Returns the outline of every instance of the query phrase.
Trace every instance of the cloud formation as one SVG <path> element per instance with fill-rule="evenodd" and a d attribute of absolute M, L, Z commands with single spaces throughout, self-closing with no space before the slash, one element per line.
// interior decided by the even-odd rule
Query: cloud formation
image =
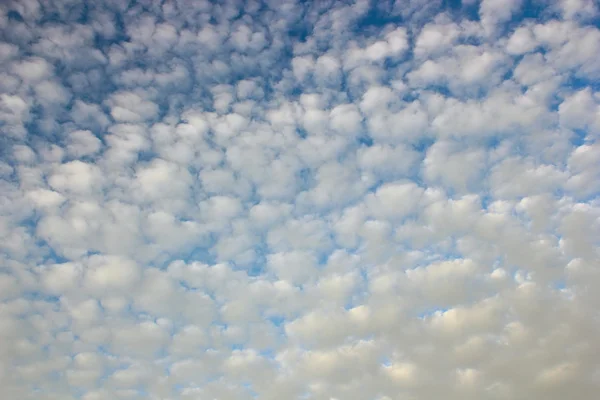
<path fill-rule="evenodd" d="M 376 400 L 449 399 L 591 399 L 600 389 L 600 321 L 597 308 L 600 303 L 600 86 L 600 9 L 594 0 L 476 1 L 236 1 L 94 2 L 15 0 L 0 5 L 0 385 L 6 398 L 75 400 L 130 399 L 372 399 Z"/>

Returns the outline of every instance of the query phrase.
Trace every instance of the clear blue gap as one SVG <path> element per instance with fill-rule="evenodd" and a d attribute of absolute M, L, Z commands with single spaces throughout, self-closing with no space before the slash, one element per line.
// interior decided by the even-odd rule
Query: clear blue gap
<path fill-rule="evenodd" d="M 487 210 L 489 205 L 493 202 L 495 201 L 495 199 L 491 194 L 483 192 L 480 196 L 482 209 L 485 210 Z"/>
<path fill-rule="evenodd" d="M 494 149 L 498 148 L 499 146 L 502 142 L 502 138 L 498 135 L 494 135 L 484 138 L 483 139 L 484 143 L 483 143 L 487 150 Z"/>
<path fill-rule="evenodd" d="M 414 150 L 420 153 L 426 153 L 429 148 L 435 143 L 435 139 L 431 137 L 427 136 L 420 136 L 418 140 L 412 145 L 413 150 Z"/>
<path fill-rule="evenodd" d="M 584 89 L 589 88 L 594 92 L 600 91 L 600 80 L 592 80 L 580 78 L 573 74 L 570 74 L 567 79 L 562 86 L 568 87 L 571 91 L 576 92 Z"/>
<path fill-rule="evenodd" d="M 299 42 L 305 42 L 308 37 L 312 34 L 313 27 L 310 24 L 304 17 L 306 14 L 306 10 L 303 10 L 302 15 L 298 16 L 296 24 L 291 27 L 287 32 L 289 39 L 293 40 L 297 40 Z"/>
<path fill-rule="evenodd" d="M 522 4 L 518 8 L 509 21 L 500 26 L 499 35 L 504 36 L 508 36 L 508 34 L 523 24 L 524 20 L 529 19 L 536 19 L 536 22 L 543 22 L 544 20 L 543 15 L 549 16 L 547 7 L 541 7 L 539 1 L 531 0 L 524 0 Z"/>
<path fill-rule="evenodd" d="M 437 312 L 441 312 L 443 313 L 451 309 L 449 307 L 437 306 L 433 306 L 420 310 L 417 315 L 418 319 L 423 319 L 432 316 Z"/>
<path fill-rule="evenodd" d="M 468 20 L 475 21 L 479 21 L 479 2 L 467 3 L 466 4 L 460 0 L 447 0 L 450 2 L 455 3 L 459 3 L 462 16 L 467 18 Z"/>
<path fill-rule="evenodd" d="M 382 9 L 384 7 L 370 7 L 368 13 L 356 22 L 356 26 L 354 27 L 357 33 L 368 32 L 374 28 L 381 28 L 388 24 L 399 25 L 404 21 L 401 16 L 392 15 L 388 10 Z M 385 1 L 381 1 L 376 5 L 384 6 L 388 4 L 391 6 L 391 3 Z"/>
<path fill-rule="evenodd" d="M 567 287 L 566 281 L 563 279 L 562 279 L 552 282 L 551 287 L 554 289 L 558 290 L 558 291 L 566 289 Z"/>
<path fill-rule="evenodd" d="M 309 190 L 314 186 L 314 171 L 307 167 L 302 167 L 296 174 L 299 188 L 298 192 Z"/>
<path fill-rule="evenodd" d="M 262 350 L 258 353 L 263 357 L 271 360 L 275 358 L 276 354 L 274 350 L 272 349 L 265 349 L 267 350 Z"/>
<path fill-rule="evenodd" d="M 243 382 L 242 385 L 242 387 L 244 387 L 248 393 L 252 398 L 256 398 L 258 397 L 258 393 L 257 392 L 253 390 L 253 387 L 251 382 Z"/>
<path fill-rule="evenodd" d="M 179 383 L 177 383 L 173 385 L 174 390 L 180 392 L 185 389 L 187 388 L 187 386 L 183 384 Z"/>
<path fill-rule="evenodd" d="M 247 276 L 252 277 L 258 277 L 264 275 L 265 271 L 264 262 L 255 262 L 248 266 L 239 265 L 234 261 L 230 260 L 229 263 L 234 271 L 242 271 L 246 272 Z"/>
<path fill-rule="evenodd" d="M 248 267 L 243 268 L 246 272 L 248 276 L 255 277 L 262 276 L 267 273 L 266 267 L 267 257 L 269 253 L 268 247 L 266 244 L 265 240 L 260 240 L 260 242 L 253 247 L 256 257 L 254 263 Z"/>
<path fill-rule="evenodd" d="M 22 16 L 18 11 L 14 10 L 9 10 L 7 13 L 8 20 L 11 22 L 15 22 L 22 23 L 24 22 L 24 18 Z"/>
<path fill-rule="evenodd" d="M 418 93 L 414 90 L 410 90 L 401 95 L 401 99 L 403 102 L 410 103 L 420 98 L 420 93 Z M 446 97 L 450 96 L 448 89 L 444 87 L 440 87 L 435 90 L 433 90 L 434 92 L 437 91 L 437 92 L 444 91 L 448 92 L 448 96 Z"/>
<path fill-rule="evenodd" d="M 197 261 L 209 265 L 213 265 L 217 263 L 216 258 L 210 251 L 214 245 L 216 241 L 213 234 L 211 234 L 210 243 L 203 246 L 199 246 L 192 249 L 187 255 L 182 258 L 186 263 Z"/>
<path fill-rule="evenodd" d="M 586 130 L 580 129 L 574 129 L 573 132 L 572 136 L 570 138 L 570 142 L 575 146 L 581 146 L 585 144 L 586 144 L 587 132 Z"/>
<path fill-rule="evenodd" d="M 354 308 L 360 305 L 356 301 L 356 300 L 353 295 L 345 302 L 343 307 L 345 311 L 349 311 Z"/>
<path fill-rule="evenodd" d="M 374 142 L 372 138 L 366 132 L 357 138 L 358 143 L 360 146 L 369 147 L 373 146 Z"/>
<path fill-rule="evenodd" d="M 71 260 L 57 253 L 53 247 L 48 243 L 44 240 L 40 239 L 36 239 L 36 246 L 40 249 L 46 250 L 43 259 L 43 264 L 61 264 L 72 261 Z M 26 226 L 30 229 L 34 229 L 38 221 L 37 216 L 35 219 L 31 219 L 27 221 L 22 222 L 22 226 Z"/>
<path fill-rule="evenodd" d="M 60 297 L 58 296 L 45 294 L 41 292 L 37 291 L 26 291 L 21 294 L 23 299 L 29 301 L 42 301 L 42 302 L 58 304 L 60 303 Z"/>
<path fill-rule="evenodd" d="M 302 127 L 297 125 L 296 132 L 300 138 L 305 139 L 308 135 L 307 136 L 307 131 Z"/>
<path fill-rule="evenodd" d="M 34 101 L 30 109 L 31 118 L 25 121 L 24 121 L 23 125 L 27 132 L 27 136 L 32 135 L 35 137 L 41 137 L 44 142 L 49 141 L 47 140 L 58 134 L 55 134 L 43 132 L 43 127 L 39 125 L 43 122 L 44 113 L 44 109 L 41 105 Z M 26 137 L 27 142 L 31 143 L 29 138 Z"/>
<path fill-rule="evenodd" d="M 597 16 L 589 21 L 589 25 L 594 27 L 598 29 L 600 29 L 600 15 L 597 15 Z"/>
<path fill-rule="evenodd" d="M 454 13 L 462 11 L 463 7 L 464 7 L 461 1 L 462 0 L 443 0 L 442 5 L 442 6 L 445 10 L 449 10 L 450 12 Z"/>
<path fill-rule="evenodd" d="M 502 82 L 511 80 L 513 78 L 514 68 L 508 68 L 501 78 L 501 80 Z M 515 68 L 517 64 L 518 64 L 515 60 Z"/>
<path fill-rule="evenodd" d="M 331 253 L 330 253 L 326 251 L 322 251 L 324 252 L 319 252 L 317 255 L 317 263 L 319 267 L 323 267 L 326 265 L 328 260 Z M 330 232 L 329 233 L 328 235 L 331 240 L 334 240 L 334 233 Z"/>
<path fill-rule="evenodd" d="M 559 13 L 549 13 L 550 9 L 543 2 L 536 0 L 524 0 L 520 8 L 520 12 L 516 13 L 513 17 L 513 22 L 523 22 L 523 20 L 532 19 L 536 20 L 536 22 L 544 22 L 553 18 L 559 17 Z"/>
<path fill-rule="evenodd" d="M 381 356 L 379 360 L 380 364 L 381 364 L 386 367 L 390 367 L 392 365 L 392 361 L 390 357 L 386 356 Z"/>

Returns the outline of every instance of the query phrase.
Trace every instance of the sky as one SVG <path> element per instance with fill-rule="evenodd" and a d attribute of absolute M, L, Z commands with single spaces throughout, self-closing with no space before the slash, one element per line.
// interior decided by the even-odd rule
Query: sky
<path fill-rule="evenodd" d="M 136 1 L 6 0 L 0 4 L 0 389 L 3 398 L 25 400 L 252 400 L 310 399 L 321 400 L 591 400 L 600 390 L 600 4 L 594 0 L 319 0 Z"/>

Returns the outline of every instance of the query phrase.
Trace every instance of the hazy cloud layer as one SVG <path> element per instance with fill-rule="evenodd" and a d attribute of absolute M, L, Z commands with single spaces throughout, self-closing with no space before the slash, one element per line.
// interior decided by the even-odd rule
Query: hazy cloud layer
<path fill-rule="evenodd" d="M 16 0 L 0 4 L 0 390 L 6 399 L 222 399 L 420 400 L 425 399 L 590 400 L 600 391 L 600 85 L 600 9 L 594 0 L 332 1 L 104 1 L 100 2 Z"/>

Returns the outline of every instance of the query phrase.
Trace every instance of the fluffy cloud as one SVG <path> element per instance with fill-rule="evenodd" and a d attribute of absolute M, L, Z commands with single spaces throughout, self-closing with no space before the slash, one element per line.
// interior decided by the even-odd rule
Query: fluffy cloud
<path fill-rule="evenodd" d="M 4 397 L 19 399 L 421 399 L 590 399 L 600 388 L 597 304 L 600 281 L 600 120 L 598 7 L 592 0 L 533 1 L 345 1 L 341 2 L 259 1 L 86 2 L 29 0 L 3 2 L 0 12 L 0 299 L 0 383 Z"/>

